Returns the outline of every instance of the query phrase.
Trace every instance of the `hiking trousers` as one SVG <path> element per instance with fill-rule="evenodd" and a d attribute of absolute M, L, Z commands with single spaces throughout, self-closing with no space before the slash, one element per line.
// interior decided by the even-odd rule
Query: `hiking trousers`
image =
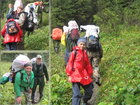
<path fill-rule="evenodd" d="M 93 83 L 91 83 L 87 85 L 83 85 L 79 83 L 75 82 L 76 83 L 72 83 L 73 96 L 72 97 L 72 105 L 80 105 L 81 98 L 83 98 L 83 102 L 86 103 L 87 103 L 87 102 L 91 97 L 93 93 L 93 89 L 92 91 L 93 87 Z M 81 86 L 84 90 L 84 95 L 82 96 L 80 92 L 80 88 Z"/>
<path fill-rule="evenodd" d="M 36 92 L 37 85 L 39 85 L 39 90 L 40 98 L 42 98 L 43 94 L 43 90 L 45 85 L 44 76 L 40 76 L 42 77 L 35 77 L 34 82 L 34 84 L 32 92 L 32 101 L 34 101 L 35 92 Z"/>
<path fill-rule="evenodd" d="M 6 50 L 17 50 L 17 43 L 15 42 L 11 42 L 13 43 L 7 43 L 6 46 Z"/>
<path fill-rule="evenodd" d="M 22 95 L 23 93 L 25 97 L 25 101 L 26 105 L 31 105 L 32 103 L 31 97 L 31 93 L 30 93 L 26 91 L 22 92 Z M 22 104 L 15 101 L 15 105 L 20 105 Z M 16 98 L 17 98 L 17 97 L 16 96 Z"/>
<path fill-rule="evenodd" d="M 97 77 L 100 78 L 100 74 L 99 71 L 100 73 L 99 66 L 100 61 L 101 63 L 100 53 L 99 52 L 95 52 L 87 51 L 88 56 L 91 64 L 95 73 L 93 74 L 96 74 Z M 93 75 L 93 77 L 94 77 L 94 76 Z"/>

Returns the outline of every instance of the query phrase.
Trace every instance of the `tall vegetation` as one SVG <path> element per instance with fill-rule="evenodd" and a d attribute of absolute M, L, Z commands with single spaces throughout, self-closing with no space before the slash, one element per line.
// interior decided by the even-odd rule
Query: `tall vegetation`
<path fill-rule="evenodd" d="M 67 25 L 67 22 L 72 19 L 76 20 L 77 21 L 79 25 L 84 24 L 95 24 L 99 25 L 102 29 L 102 30 L 110 33 L 115 32 L 115 33 L 121 30 L 123 24 L 123 27 L 131 26 L 140 25 L 140 16 L 138 15 L 140 11 L 140 1 L 138 0 L 66 0 L 52 0 L 52 27 L 62 27 L 63 25 Z"/>
<path fill-rule="evenodd" d="M 139 27 L 140 23 L 140 16 L 138 15 L 140 11 L 139 12 L 140 6 L 140 1 L 136 0 L 135 1 L 133 0 L 116 0 L 118 1 L 114 0 L 109 1 L 103 0 L 98 0 L 97 3 L 98 11 L 96 15 L 94 15 L 93 14 L 94 20 L 97 24 L 103 28 L 103 30 L 109 33 L 110 32 L 120 32 L 118 31 L 122 30 L 122 26 L 125 27 L 138 25 Z"/>
<path fill-rule="evenodd" d="M 67 25 L 67 22 L 70 20 L 76 20 L 78 24 L 86 24 L 90 23 L 89 24 L 93 22 L 93 18 L 92 20 L 93 14 L 95 14 L 97 10 L 96 9 L 96 0 L 66 0 L 68 1 L 64 0 L 52 0 L 52 13 L 51 11 L 52 17 L 52 25 L 53 29 L 55 27 L 62 27 L 64 24 Z"/>

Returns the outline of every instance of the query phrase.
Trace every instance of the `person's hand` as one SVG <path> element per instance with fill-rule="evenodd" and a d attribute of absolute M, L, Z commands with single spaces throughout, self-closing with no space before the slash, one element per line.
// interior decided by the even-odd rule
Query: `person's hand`
<path fill-rule="evenodd" d="M 68 78 L 68 81 L 71 81 L 72 79 L 70 75 Z"/>
<path fill-rule="evenodd" d="M 19 104 L 20 104 L 22 100 L 21 96 L 20 96 L 16 98 L 16 102 Z"/>

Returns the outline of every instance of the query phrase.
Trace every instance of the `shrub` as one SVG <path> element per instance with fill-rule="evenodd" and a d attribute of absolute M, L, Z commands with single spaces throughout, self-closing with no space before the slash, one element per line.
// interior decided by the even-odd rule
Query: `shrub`
<path fill-rule="evenodd" d="M 28 36 L 25 36 L 25 40 L 24 41 L 25 45 L 25 49 L 28 50 L 46 50 L 47 49 L 48 51 L 49 47 L 49 33 L 48 29 L 49 31 L 48 26 L 46 28 L 45 26 L 40 29 L 35 30 L 35 32 L 34 32 Z"/>

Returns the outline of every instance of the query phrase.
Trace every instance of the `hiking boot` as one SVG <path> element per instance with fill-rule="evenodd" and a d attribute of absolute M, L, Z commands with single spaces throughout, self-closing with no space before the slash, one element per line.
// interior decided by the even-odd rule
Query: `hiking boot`
<path fill-rule="evenodd" d="M 43 95 L 40 95 L 40 101 L 42 99 Z"/>

